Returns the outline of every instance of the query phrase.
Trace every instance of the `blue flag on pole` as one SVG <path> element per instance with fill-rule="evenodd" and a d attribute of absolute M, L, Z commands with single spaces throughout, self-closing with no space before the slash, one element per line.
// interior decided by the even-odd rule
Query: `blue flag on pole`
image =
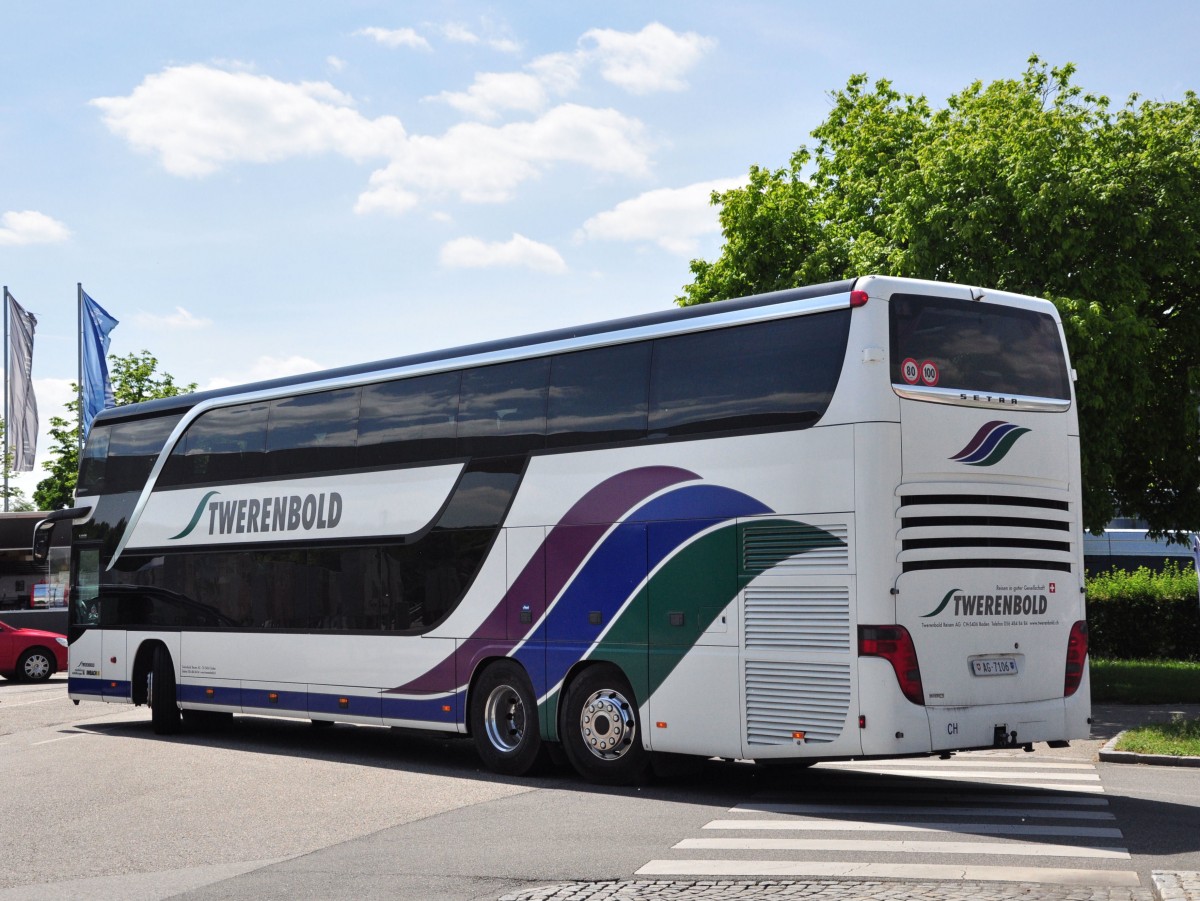
<path fill-rule="evenodd" d="M 82 320 L 80 324 L 82 351 L 82 400 L 81 419 L 83 435 L 87 436 L 95 416 L 104 409 L 115 406 L 107 364 L 107 355 L 110 343 L 109 334 L 119 322 L 95 302 L 86 292 L 82 292 Z"/>

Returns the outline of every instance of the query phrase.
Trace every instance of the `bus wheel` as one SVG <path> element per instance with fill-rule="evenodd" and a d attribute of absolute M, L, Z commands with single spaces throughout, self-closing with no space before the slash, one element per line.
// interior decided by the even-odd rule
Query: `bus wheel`
<path fill-rule="evenodd" d="M 634 784 L 645 780 L 650 768 L 650 758 L 641 741 L 636 703 L 632 690 L 622 673 L 611 665 L 596 665 L 585 670 L 569 685 L 563 705 L 561 734 L 565 752 L 575 769 L 590 782 L 611 785 Z"/>
<path fill-rule="evenodd" d="M 147 674 L 146 694 L 147 702 L 151 709 L 152 725 L 155 733 L 161 735 L 175 734 L 179 731 L 181 718 L 176 695 L 176 681 L 172 661 L 169 653 L 165 647 L 160 645 L 154 648 L 152 664 Z"/>
<path fill-rule="evenodd" d="M 41 648 L 31 648 L 22 655 L 18 663 L 17 677 L 30 682 L 38 682 L 48 680 L 53 673 L 55 666 L 54 659 L 49 652 Z"/>
<path fill-rule="evenodd" d="M 480 677 L 472 693 L 469 714 L 469 724 L 479 756 L 490 770 L 505 775 L 524 775 L 539 767 L 546 755 L 539 731 L 537 703 L 530 680 L 521 666 L 510 660 L 500 660 L 487 667 Z"/>

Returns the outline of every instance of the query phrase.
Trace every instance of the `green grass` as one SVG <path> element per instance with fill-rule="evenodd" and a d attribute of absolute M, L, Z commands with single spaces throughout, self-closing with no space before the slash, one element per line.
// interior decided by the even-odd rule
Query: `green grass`
<path fill-rule="evenodd" d="M 1200 720 L 1177 716 L 1169 723 L 1152 725 L 1124 732 L 1114 750 L 1146 754 L 1181 756 L 1200 756 Z"/>
<path fill-rule="evenodd" d="M 1090 663 L 1090 677 L 1093 703 L 1158 704 L 1185 703 L 1200 703 L 1200 662 L 1191 662 L 1160 660 L 1118 660 L 1092 659 Z"/>

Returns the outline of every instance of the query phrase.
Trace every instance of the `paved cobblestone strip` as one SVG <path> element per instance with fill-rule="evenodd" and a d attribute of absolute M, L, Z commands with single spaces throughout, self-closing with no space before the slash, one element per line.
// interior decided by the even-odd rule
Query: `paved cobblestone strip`
<path fill-rule="evenodd" d="M 773 901 L 777 899 L 819 898 L 823 901 L 1155 901 L 1150 889 L 1120 887 L 1108 888 L 1055 886 L 1033 883 L 1005 885 L 974 881 L 944 882 L 887 882 L 883 881 L 783 880 L 679 880 L 665 881 L 646 880 L 642 881 L 561 883 L 506 894 L 498 901 L 730 901 Z M 1170 899 L 1174 901 L 1198 901 L 1198 895 Z"/>

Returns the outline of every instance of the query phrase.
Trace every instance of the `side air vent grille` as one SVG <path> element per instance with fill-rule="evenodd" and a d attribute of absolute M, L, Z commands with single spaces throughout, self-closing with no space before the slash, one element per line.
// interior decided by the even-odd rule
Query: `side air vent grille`
<path fill-rule="evenodd" d="M 848 717 L 851 694 L 850 665 L 762 661 L 746 661 L 745 666 L 747 743 L 751 745 L 795 745 L 795 733 L 803 731 L 806 743 L 826 743 L 835 740 L 841 733 Z"/>
<path fill-rule="evenodd" d="M 777 587 L 754 584 L 746 589 L 744 597 L 744 640 L 747 649 L 777 649 L 835 651 L 850 651 L 849 589 L 845 586 L 823 587 Z"/>
<path fill-rule="evenodd" d="M 935 569 L 980 568 L 1016 568 L 1071 572 L 1074 566 L 1073 524 L 1069 502 L 1057 498 L 1016 495 L 955 493 L 933 494 L 905 494 L 902 486 L 899 511 L 900 561 L 904 572 Z"/>
<path fill-rule="evenodd" d="M 844 524 L 814 526 L 799 522 L 783 523 L 775 521 L 767 523 L 747 525 L 743 531 L 742 568 L 746 574 L 761 573 L 775 568 L 779 574 L 809 571 L 814 569 L 843 568 L 849 566 L 848 527 Z"/>

